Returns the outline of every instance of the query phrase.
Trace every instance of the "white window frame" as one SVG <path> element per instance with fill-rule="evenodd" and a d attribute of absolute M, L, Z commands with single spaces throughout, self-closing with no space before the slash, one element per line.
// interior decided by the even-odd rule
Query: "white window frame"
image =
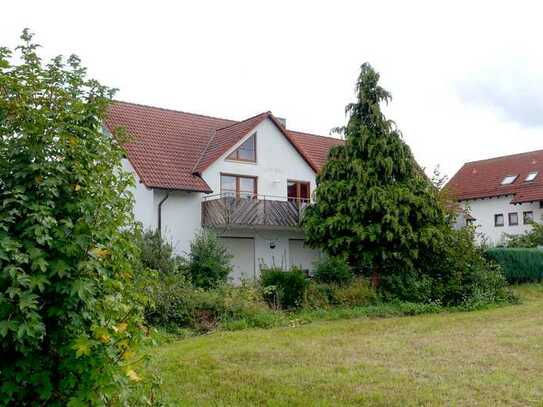
<path fill-rule="evenodd" d="M 508 175 L 504 177 L 501 182 L 501 185 L 509 185 L 513 183 L 514 183 L 518 176 L 519 175 Z"/>
<path fill-rule="evenodd" d="M 524 181 L 526 182 L 530 182 L 534 181 L 538 174 L 538 171 L 533 171 L 529 173 L 528 173 Z"/>

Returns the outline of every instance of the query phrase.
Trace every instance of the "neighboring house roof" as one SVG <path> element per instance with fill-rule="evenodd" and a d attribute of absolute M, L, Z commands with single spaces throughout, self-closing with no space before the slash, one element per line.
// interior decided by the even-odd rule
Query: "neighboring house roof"
<path fill-rule="evenodd" d="M 318 172 L 326 160 L 329 149 L 333 146 L 343 143 L 342 140 L 287 130 L 269 111 L 239 122 L 230 120 L 119 101 L 115 101 L 110 105 L 105 125 L 111 132 L 118 128 L 124 128 L 133 139 L 125 145 L 128 158 L 141 180 L 147 187 L 169 189 L 175 189 L 205 192 L 213 192 L 199 174 L 220 157 L 264 120 L 269 118 L 279 129 L 314 171 Z"/>
<path fill-rule="evenodd" d="M 543 200 L 543 150 L 534 151 L 466 163 L 451 179 L 446 186 L 454 195 L 457 200 L 464 200 L 486 198 L 508 195 L 513 195 L 512 203 L 519 203 Z M 516 176 L 515 180 L 510 184 L 503 185 L 502 182 L 506 176 Z M 527 175 L 534 172 L 538 173 L 533 181 L 525 181 Z"/>

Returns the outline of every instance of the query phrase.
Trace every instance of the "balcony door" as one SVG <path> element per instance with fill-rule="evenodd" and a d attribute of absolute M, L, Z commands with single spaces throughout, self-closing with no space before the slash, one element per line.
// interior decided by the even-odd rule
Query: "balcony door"
<path fill-rule="evenodd" d="M 308 203 L 310 199 L 310 182 L 294 181 L 289 180 L 287 183 L 287 196 L 289 201 L 295 203 L 300 206 Z"/>
<path fill-rule="evenodd" d="M 239 198 L 255 198 L 257 195 L 257 178 L 255 177 L 237 175 L 229 174 L 221 174 L 221 195 Z"/>

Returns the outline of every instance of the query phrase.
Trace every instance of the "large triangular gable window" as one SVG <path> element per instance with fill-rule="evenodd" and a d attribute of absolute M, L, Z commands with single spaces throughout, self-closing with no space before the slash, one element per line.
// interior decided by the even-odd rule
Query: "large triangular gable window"
<path fill-rule="evenodd" d="M 229 160 L 243 161 L 250 162 L 256 162 L 256 132 L 246 140 L 232 153 L 226 158 Z"/>

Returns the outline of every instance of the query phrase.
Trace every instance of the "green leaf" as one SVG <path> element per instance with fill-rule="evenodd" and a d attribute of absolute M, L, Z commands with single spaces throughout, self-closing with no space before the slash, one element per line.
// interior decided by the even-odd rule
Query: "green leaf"
<path fill-rule="evenodd" d="M 16 332 L 17 330 L 17 322 L 13 320 L 3 320 L 1 321 L 0 322 L 0 337 L 6 337 L 10 331 Z"/>

